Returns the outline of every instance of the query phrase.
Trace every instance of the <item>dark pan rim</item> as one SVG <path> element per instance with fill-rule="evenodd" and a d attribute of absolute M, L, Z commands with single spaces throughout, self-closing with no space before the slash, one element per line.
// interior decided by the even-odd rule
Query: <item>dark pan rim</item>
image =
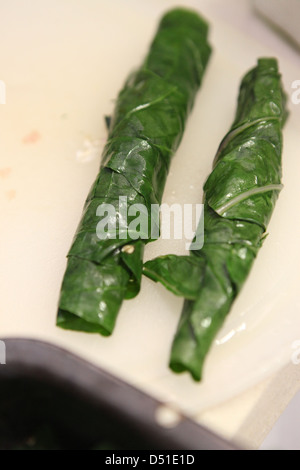
<path fill-rule="evenodd" d="M 39 340 L 23 338 L 3 338 L 6 348 L 6 364 L 0 366 L 0 381 L 19 378 L 25 378 L 31 380 L 38 380 L 58 386 L 70 391 L 98 406 L 105 407 L 113 416 L 117 416 L 128 422 L 154 442 L 165 443 L 166 449 L 201 450 L 241 450 L 236 444 L 226 440 L 187 417 L 182 415 L 178 424 L 170 428 L 165 427 L 159 424 L 156 419 L 157 409 L 164 404 L 108 372 L 92 364 L 78 356 L 62 348 L 50 343 Z"/>

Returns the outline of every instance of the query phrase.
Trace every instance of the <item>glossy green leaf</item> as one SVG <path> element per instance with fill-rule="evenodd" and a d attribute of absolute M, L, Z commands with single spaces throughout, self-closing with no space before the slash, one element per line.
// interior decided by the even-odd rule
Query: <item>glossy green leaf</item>
<path fill-rule="evenodd" d="M 108 140 L 104 150 L 100 172 L 87 197 L 82 218 L 68 255 L 68 262 L 62 286 L 57 321 L 57 325 L 63 328 L 100 333 L 106 335 L 112 334 L 122 301 L 133 297 L 138 293 L 141 281 L 143 249 L 145 244 L 151 240 L 151 204 L 160 204 L 172 157 L 182 138 L 187 118 L 202 80 L 211 51 L 207 39 L 208 25 L 199 15 L 191 11 L 179 8 L 170 11 L 162 19 L 147 56 L 141 67 L 130 75 L 117 99 L 113 116 L 106 120 L 109 128 Z M 100 218 L 96 211 L 105 204 L 111 204 L 116 211 L 108 220 L 105 239 L 99 239 L 97 228 Z M 124 214 L 135 203 L 145 208 L 143 229 L 132 225 L 134 215 L 125 219 Z M 127 196 L 127 208 L 120 202 L 119 198 Z"/>
<path fill-rule="evenodd" d="M 191 252 L 190 258 L 171 255 L 162 257 L 145 263 L 144 274 L 156 281 L 160 282 L 174 293 L 187 298 L 173 343 L 169 367 L 175 372 L 189 372 L 196 381 L 201 380 L 204 361 L 214 339 L 229 312 L 233 302 L 244 283 L 259 249 L 266 235 L 265 231 L 271 216 L 281 187 L 282 128 L 287 117 L 286 101 L 276 60 L 272 58 L 261 58 L 254 69 L 247 73 L 241 84 L 236 115 L 233 126 L 223 140 L 216 156 L 213 169 L 204 186 L 205 203 L 204 208 L 204 247 L 200 250 Z M 195 276 L 188 284 L 187 275 L 189 264 L 191 276 Z M 198 268 L 194 263 L 198 259 Z"/>

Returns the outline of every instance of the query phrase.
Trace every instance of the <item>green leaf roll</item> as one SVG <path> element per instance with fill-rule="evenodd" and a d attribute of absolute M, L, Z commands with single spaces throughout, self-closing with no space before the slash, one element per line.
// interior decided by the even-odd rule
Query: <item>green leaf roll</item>
<path fill-rule="evenodd" d="M 263 58 L 258 60 L 257 66 L 246 74 L 241 83 L 235 120 L 230 130 L 221 143 L 215 159 L 213 169 L 204 186 L 204 245 L 202 249 L 190 251 L 190 256 L 164 256 L 145 263 L 144 274 L 156 281 L 160 282 L 175 294 L 182 296 L 186 299 L 171 351 L 170 368 L 177 373 L 188 371 L 196 381 L 201 380 L 204 361 L 214 339 L 229 312 L 233 302 L 243 285 L 265 237 L 266 229 L 282 186 L 281 181 L 282 129 L 287 118 L 286 103 L 286 96 L 283 90 L 276 58 Z"/>
<path fill-rule="evenodd" d="M 172 157 L 180 143 L 188 116 L 192 108 L 212 50 L 207 41 L 208 25 L 196 12 L 178 8 L 167 12 L 162 18 L 148 54 L 141 67 L 130 75 L 119 95 L 109 127 L 108 140 L 103 153 L 100 171 L 85 203 L 84 212 L 68 256 L 68 262 L 62 285 L 57 320 L 57 325 L 62 328 L 110 335 L 113 331 L 119 310 L 124 299 L 131 298 L 138 294 L 142 274 L 144 245 L 151 240 L 148 232 L 137 236 L 128 232 L 130 218 L 125 224 L 119 206 L 120 198 L 127 198 L 128 209 L 135 204 L 145 207 L 150 215 L 151 204 L 160 204 Z M 96 230 L 99 219 L 97 211 L 102 204 L 114 205 L 117 231 L 114 235 L 108 230 L 107 239 L 99 239 Z"/>

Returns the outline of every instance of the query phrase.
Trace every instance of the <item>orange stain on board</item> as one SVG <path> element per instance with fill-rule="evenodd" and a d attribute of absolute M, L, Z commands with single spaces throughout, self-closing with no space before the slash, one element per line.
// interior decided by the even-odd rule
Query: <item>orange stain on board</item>
<path fill-rule="evenodd" d="M 5 192 L 6 198 L 9 201 L 13 201 L 11 200 L 15 199 L 16 195 L 16 191 L 12 189 L 10 190 L 9 190 Z"/>
<path fill-rule="evenodd" d="M 4 168 L 0 169 L 0 178 L 4 179 L 8 177 L 9 176 L 11 172 L 11 168 Z"/>
<path fill-rule="evenodd" d="M 41 135 L 38 131 L 34 130 L 27 135 L 22 140 L 24 144 L 31 144 L 35 143 L 41 139 Z"/>

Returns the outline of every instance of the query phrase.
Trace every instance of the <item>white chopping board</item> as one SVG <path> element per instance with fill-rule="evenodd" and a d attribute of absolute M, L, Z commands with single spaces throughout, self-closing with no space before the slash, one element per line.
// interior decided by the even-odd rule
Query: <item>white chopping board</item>
<path fill-rule="evenodd" d="M 6 104 L 0 107 L 0 336 L 38 338 L 59 345 L 112 372 L 164 401 L 173 403 L 192 416 L 231 397 L 256 384 L 289 362 L 293 353 L 293 345 L 300 340 L 300 302 L 298 294 L 300 283 L 300 218 L 296 212 L 300 194 L 299 178 L 300 172 L 299 142 L 300 106 L 289 102 L 291 114 L 284 132 L 283 177 L 284 187 L 269 227 L 269 234 L 243 290 L 215 341 L 205 364 L 203 383 L 197 385 L 187 375 L 175 376 L 167 367 L 171 343 L 181 311 L 183 301 L 147 279 L 143 279 L 142 290 L 137 298 L 123 304 L 114 334 L 110 338 L 62 330 L 55 326 L 59 291 L 66 264 L 66 256 L 79 220 L 87 193 L 96 176 L 106 136 L 104 116 L 112 112 L 115 99 L 129 72 L 143 60 L 162 12 L 176 3 L 171 1 L 52 0 L 48 1 L 11 0 L 2 6 L 0 21 L 0 79 L 6 84 Z M 163 203 L 199 203 L 202 198 L 202 186 L 210 171 L 218 144 L 232 123 L 240 79 L 248 69 L 254 66 L 258 56 L 271 55 L 278 57 L 286 90 L 291 97 L 293 80 L 300 79 L 299 65 L 290 63 L 275 50 L 266 50 L 253 40 L 232 29 L 213 16 L 206 15 L 212 26 L 211 37 L 214 52 L 181 145 L 173 161 Z M 185 254 L 185 241 L 160 240 L 147 246 L 145 259 L 168 253 Z M 205 13 L 207 2 L 185 1 L 184 6 L 192 6 Z"/>

